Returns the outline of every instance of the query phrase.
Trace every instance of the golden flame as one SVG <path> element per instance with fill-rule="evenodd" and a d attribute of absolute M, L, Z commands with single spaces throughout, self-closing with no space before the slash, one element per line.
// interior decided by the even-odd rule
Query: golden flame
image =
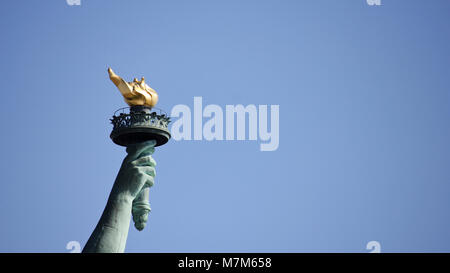
<path fill-rule="evenodd" d="M 111 80 L 117 87 L 123 96 L 126 103 L 130 106 L 145 106 L 154 107 L 158 101 L 158 95 L 155 90 L 146 84 L 143 76 L 140 82 L 136 78 L 131 82 L 127 82 L 117 75 L 114 72 L 110 67 L 108 70 L 109 76 Z"/>

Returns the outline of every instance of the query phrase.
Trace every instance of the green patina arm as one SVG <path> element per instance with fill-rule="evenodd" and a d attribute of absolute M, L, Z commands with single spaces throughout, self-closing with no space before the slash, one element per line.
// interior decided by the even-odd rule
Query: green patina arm
<path fill-rule="evenodd" d="M 106 206 L 102 216 L 83 250 L 83 253 L 119 253 L 124 252 L 129 228 L 129 224 L 131 216 L 131 207 L 132 201 L 127 198 L 121 199 L 123 200 L 110 198 Z"/>
<path fill-rule="evenodd" d="M 99 221 L 83 250 L 84 253 L 96 252 L 99 253 L 119 253 L 124 252 L 128 233 L 132 211 L 134 218 L 136 227 L 139 231 L 144 227 L 150 207 L 148 204 L 148 190 L 154 183 L 155 169 L 156 163 L 151 156 L 154 151 L 155 141 L 148 141 L 142 143 L 128 146 L 127 151 L 128 155 L 124 160 L 109 197 L 107 204 Z"/>

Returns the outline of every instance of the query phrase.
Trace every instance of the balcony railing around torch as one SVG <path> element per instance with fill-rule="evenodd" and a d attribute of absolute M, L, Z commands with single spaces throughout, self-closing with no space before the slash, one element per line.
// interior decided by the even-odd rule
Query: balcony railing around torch
<path fill-rule="evenodd" d="M 112 117 L 111 122 L 113 125 L 113 130 L 129 128 L 136 127 L 154 127 L 163 129 L 168 130 L 168 125 L 170 122 L 170 117 L 161 109 L 153 107 L 151 110 L 154 112 L 149 113 L 142 111 L 140 112 L 130 111 L 130 107 L 121 108 L 114 112 L 114 116 Z M 159 114 L 156 112 L 158 110 Z"/>

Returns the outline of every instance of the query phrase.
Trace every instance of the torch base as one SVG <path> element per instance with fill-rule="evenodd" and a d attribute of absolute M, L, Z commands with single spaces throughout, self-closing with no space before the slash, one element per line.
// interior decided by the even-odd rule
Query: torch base
<path fill-rule="evenodd" d="M 168 131 L 156 128 L 144 128 L 146 127 L 139 128 L 133 127 L 135 128 L 126 128 L 115 130 L 111 133 L 110 137 L 115 144 L 122 146 L 127 146 L 131 144 L 135 144 L 149 140 L 156 140 L 156 146 L 160 146 L 168 142 L 171 136 Z"/>
<path fill-rule="evenodd" d="M 170 120 L 170 118 L 159 109 L 160 113 L 152 112 L 152 108 L 144 106 L 132 106 L 129 110 L 129 112 L 125 111 L 129 108 L 119 109 L 112 118 L 111 121 L 113 125 L 113 129 L 110 136 L 113 142 L 121 146 L 126 146 L 150 140 L 156 140 L 156 146 L 160 146 L 167 143 L 171 136 L 168 127 Z M 116 113 L 122 111 L 117 116 Z"/>

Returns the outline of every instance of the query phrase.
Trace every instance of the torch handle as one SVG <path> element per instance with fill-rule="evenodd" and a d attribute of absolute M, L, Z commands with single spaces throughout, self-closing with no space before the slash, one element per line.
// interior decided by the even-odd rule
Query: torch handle
<path fill-rule="evenodd" d="M 149 193 L 150 187 L 145 187 L 147 188 L 142 189 L 138 196 L 134 199 L 132 206 L 132 213 L 134 224 L 137 230 L 141 231 L 142 230 L 143 230 L 146 224 L 148 219 L 148 215 L 151 210 L 149 200 Z"/>

